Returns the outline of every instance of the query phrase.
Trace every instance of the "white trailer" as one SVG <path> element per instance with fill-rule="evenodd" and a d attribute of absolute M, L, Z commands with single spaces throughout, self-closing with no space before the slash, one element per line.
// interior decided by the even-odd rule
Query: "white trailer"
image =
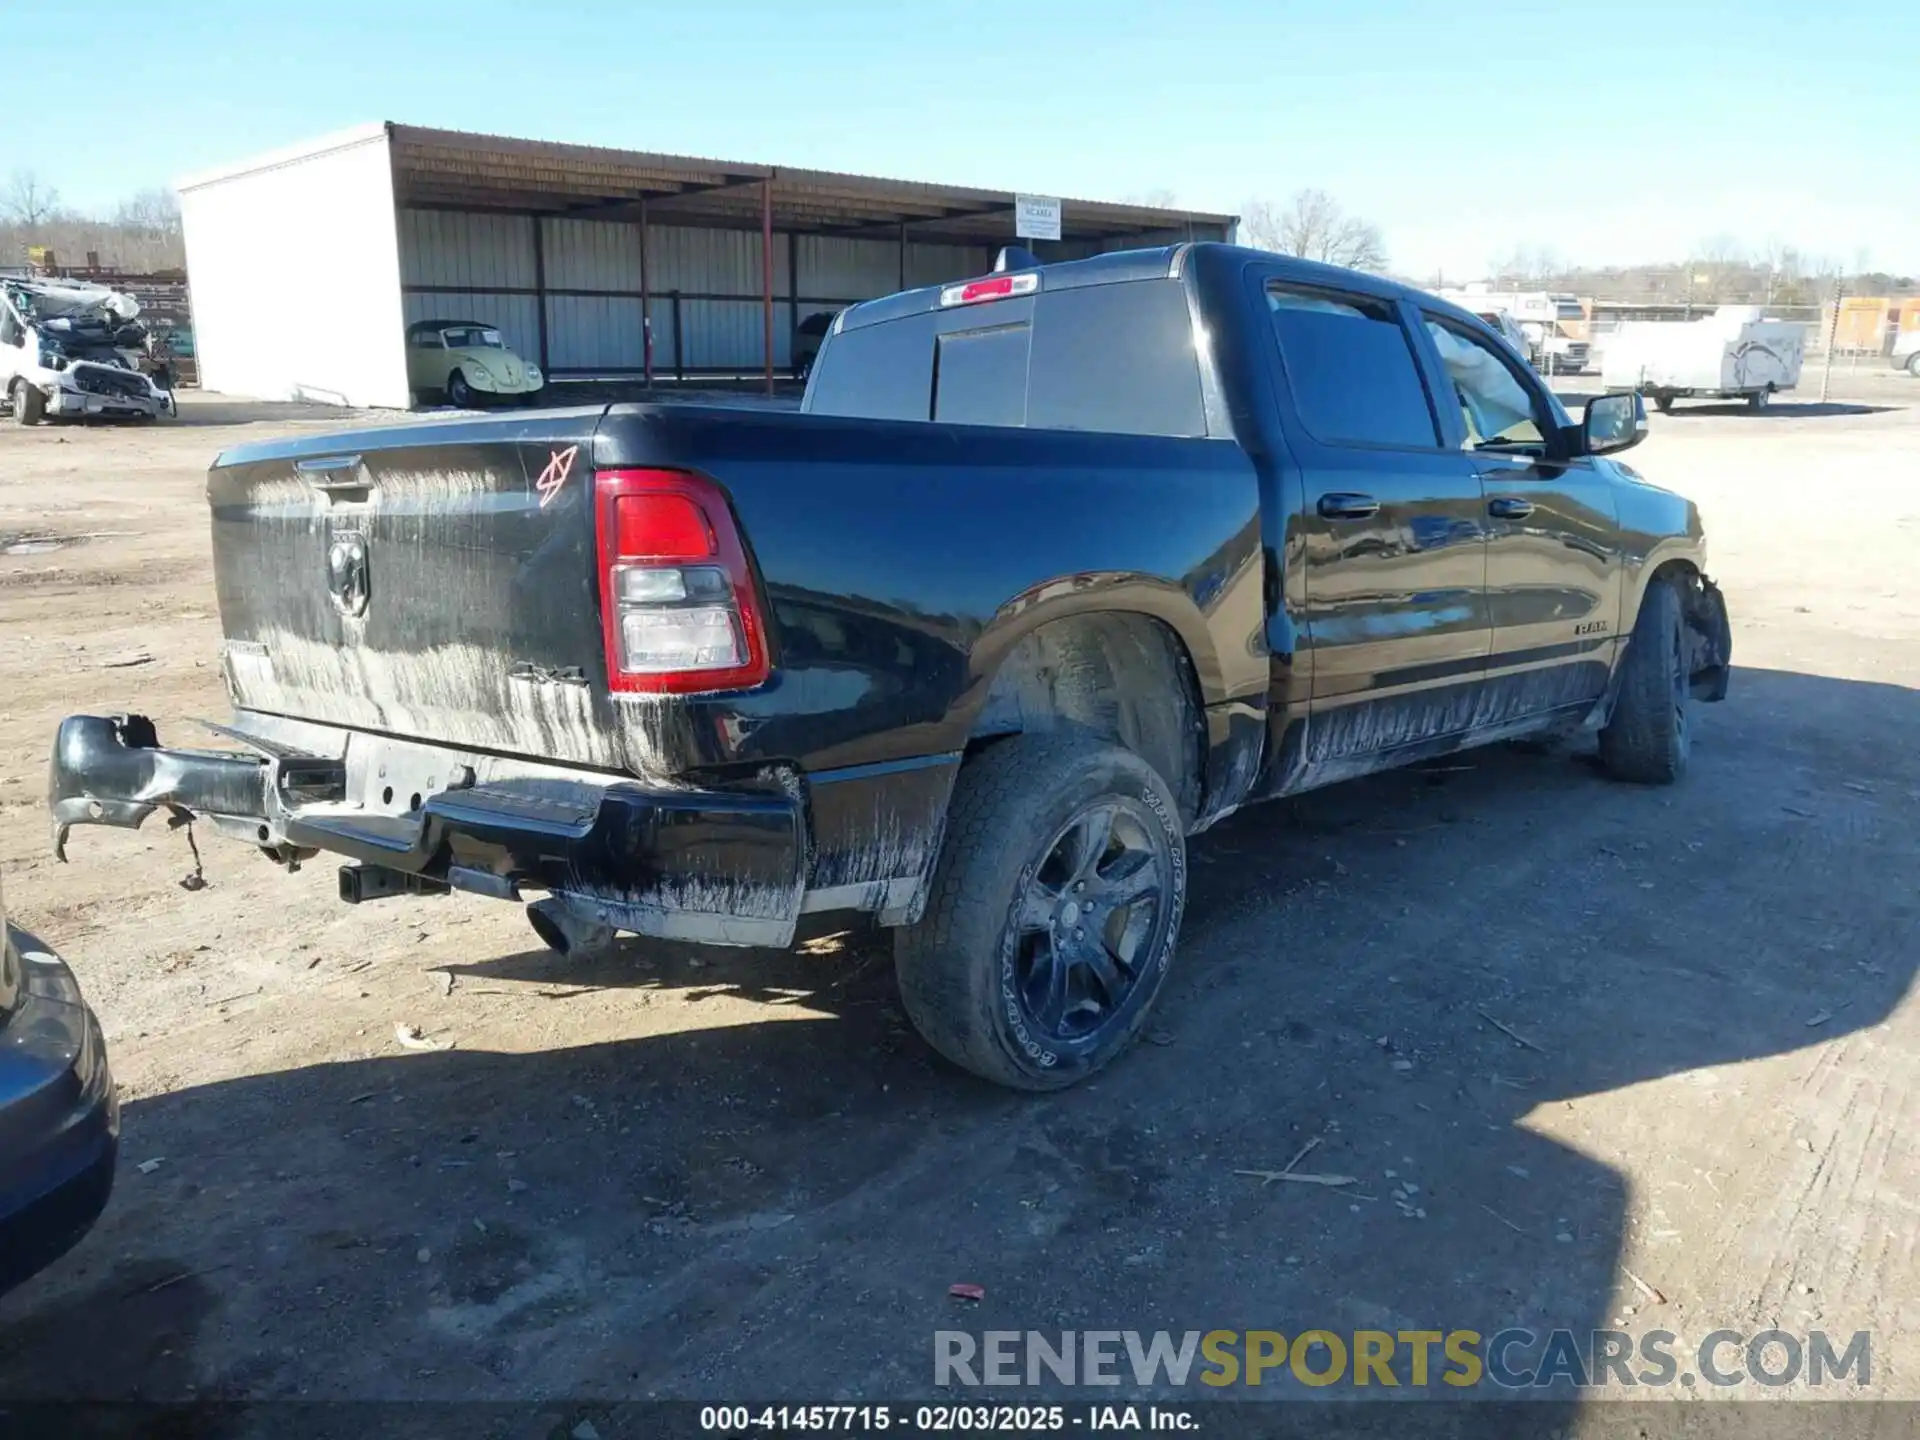
<path fill-rule="evenodd" d="M 1759 306 L 1722 306 L 1711 314 L 1690 322 L 1628 322 L 1606 340 L 1602 365 L 1603 385 L 1609 390 L 1638 390 L 1666 413 L 1679 398 L 1744 399 L 1754 410 L 1764 407 L 1774 393 L 1795 389 L 1801 374 L 1805 333 L 1799 324 L 1764 319 Z"/>

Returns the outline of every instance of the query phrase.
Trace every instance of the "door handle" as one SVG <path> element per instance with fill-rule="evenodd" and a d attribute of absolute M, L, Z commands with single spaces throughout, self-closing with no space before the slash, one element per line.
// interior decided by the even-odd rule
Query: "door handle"
<path fill-rule="evenodd" d="M 1370 495 L 1351 493 L 1330 493 L 1321 495 L 1317 503 L 1318 513 L 1324 518 L 1349 520 L 1369 518 L 1377 514 L 1380 507 L 1378 501 Z"/>
<path fill-rule="evenodd" d="M 1488 511 L 1493 517 L 1503 519 L 1522 519 L 1532 514 L 1534 507 L 1533 502 L 1517 497 L 1496 497 L 1488 502 Z"/>

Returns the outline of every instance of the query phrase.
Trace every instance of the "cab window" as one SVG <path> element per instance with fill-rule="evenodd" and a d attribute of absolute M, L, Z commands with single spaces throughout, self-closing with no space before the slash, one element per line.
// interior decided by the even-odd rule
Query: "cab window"
<path fill-rule="evenodd" d="M 440 349 L 444 348 L 438 333 L 430 330 L 416 331 L 412 338 L 412 343 L 415 348 L 428 349 Z"/>
<path fill-rule="evenodd" d="M 1313 438 L 1326 443 L 1433 449 L 1441 443 L 1411 341 L 1391 300 L 1272 282 L 1265 290 L 1287 380 L 1301 424 Z"/>
<path fill-rule="evenodd" d="M 1503 354 L 1466 328 L 1427 315 L 1424 320 L 1454 390 L 1465 432 L 1464 449 L 1539 449 L 1545 445 L 1548 428 L 1536 393 L 1526 385 Z"/>

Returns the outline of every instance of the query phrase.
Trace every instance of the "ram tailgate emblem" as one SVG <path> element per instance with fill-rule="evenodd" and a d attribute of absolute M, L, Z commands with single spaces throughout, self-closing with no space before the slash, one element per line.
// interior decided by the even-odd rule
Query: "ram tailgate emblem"
<path fill-rule="evenodd" d="M 335 609 L 347 618 L 358 618 L 366 613 L 370 599 L 370 570 L 368 544 L 364 535 L 356 531 L 338 531 L 331 536 L 327 556 L 327 582 L 329 595 Z"/>

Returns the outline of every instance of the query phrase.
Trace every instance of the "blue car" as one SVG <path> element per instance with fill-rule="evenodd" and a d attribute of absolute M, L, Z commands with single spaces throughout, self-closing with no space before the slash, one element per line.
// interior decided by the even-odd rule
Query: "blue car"
<path fill-rule="evenodd" d="M 6 1291 L 59 1258 L 85 1235 L 106 1205 L 114 1177 L 119 1127 L 118 1105 L 100 1025 L 85 1004 L 70 969 L 36 938 L 7 924 L 4 895 L 0 895 L 0 1104 L 0 1292 Z"/>

